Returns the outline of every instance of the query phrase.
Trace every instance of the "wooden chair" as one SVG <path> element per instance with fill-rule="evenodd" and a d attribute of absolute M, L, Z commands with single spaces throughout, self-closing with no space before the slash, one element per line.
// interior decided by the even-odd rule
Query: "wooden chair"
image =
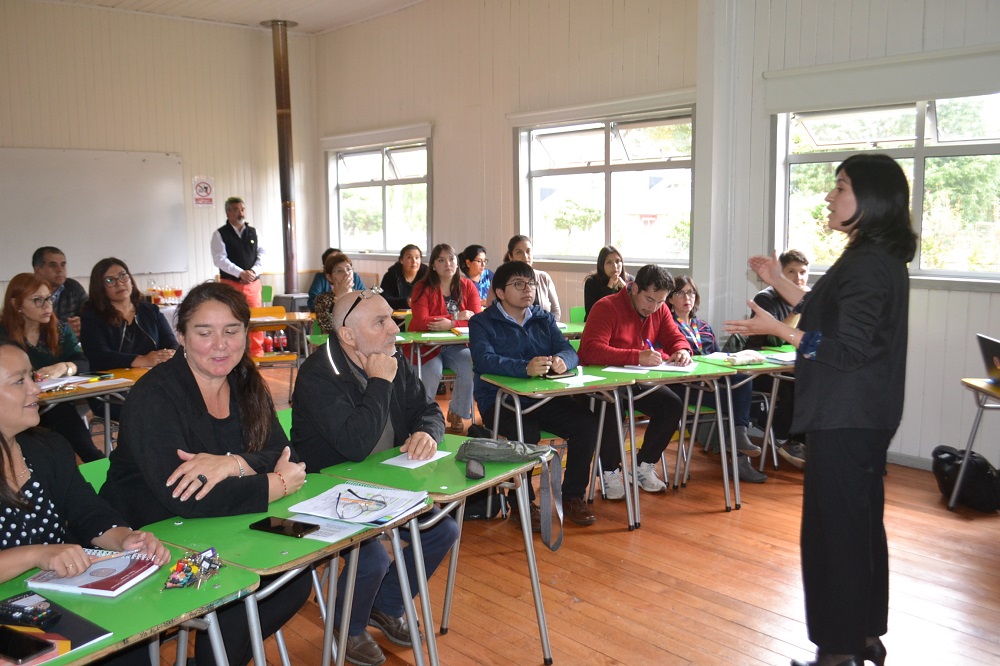
<path fill-rule="evenodd" d="M 262 356 L 250 356 L 259 369 L 278 368 L 290 368 L 288 401 L 291 402 L 295 373 L 298 366 L 299 355 L 294 352 L 281 351 L 266 353 Z M 257 318 L 272 317 L 278 319 L 284 319 L 286 312 L 284 307 L 278 306 L 251 308 L 251 318 Z M 275 332 L 283 330 L 286 325 L 283 321 L 275 321 L 275 323 L 252 327 L 254 331 Z"/>

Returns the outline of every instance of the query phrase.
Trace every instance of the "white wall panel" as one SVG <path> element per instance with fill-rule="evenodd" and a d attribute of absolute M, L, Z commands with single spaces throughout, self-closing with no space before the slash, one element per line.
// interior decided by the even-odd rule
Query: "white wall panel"
<path fill-rule="evenodd" d="M 281 271 L 280 220 L 271 32 L 49 3 L 3 0 L 0 9 L 0 146 L 178 152 L 183 158 L 190 265 L 187 273 L 153 276 L 160 281 L 186 287 L 214 275 L 208 248 L 209 234 L 225 220 L 220 201 L 232 193 L 246 197 L 250 215 L 270 247 L 269 270 Z M 300 221 L 299 252 L 313 254 L 323 238 L 312 238 L 303 220 L 320 211 L 306 203 L 318 182 L 314 109 L 313 45 L 310 38 L 294 36 L 289 37 L 297 209 Z M 191 178 L 200 175 L 214 177 L 218 204 L 215 209 L 195 208 L 190 191 Z M 72 248 L 65 248 L 73 275 L 88 275 L 90 267 L 73 264 Z M 27 256 L 23 266 L 4 266 L 0 279 L 30 268 Z"/>

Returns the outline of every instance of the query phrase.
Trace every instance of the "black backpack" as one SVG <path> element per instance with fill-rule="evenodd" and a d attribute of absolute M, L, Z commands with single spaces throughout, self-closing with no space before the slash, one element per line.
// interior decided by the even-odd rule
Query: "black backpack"
<path fill-rule="evenodd" d="M 1000 509 L 1000 475 L 995 467 L 981 455 L 974 451 L 970 451 L 958 501 L 964 505 L 982 512 L 994 512 Z M 942 445 L 935 448 L 932 453 L 932 468 L 940 491 L 949 501 L 953 491 L 963 459 L 963 452 L 949 446 Z"/>

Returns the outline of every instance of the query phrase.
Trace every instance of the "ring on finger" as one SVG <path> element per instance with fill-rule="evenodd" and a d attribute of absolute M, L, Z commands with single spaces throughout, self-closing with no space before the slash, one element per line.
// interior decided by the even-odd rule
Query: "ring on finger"
<path fill-rule="evenodd" d="M 208 480 L 208 479 L 204 474 L 200 474 L 196 477 L 201 483 L 203 485 L 207 484 Z"/>

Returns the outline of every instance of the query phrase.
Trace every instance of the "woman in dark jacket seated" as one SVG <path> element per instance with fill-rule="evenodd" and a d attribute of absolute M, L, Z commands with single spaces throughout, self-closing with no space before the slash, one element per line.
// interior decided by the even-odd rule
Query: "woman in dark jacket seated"
<path fill-rule="evenodd" d="M 100 260 L 94 267 L 90 275 L 89 298 L 81 316 L 81 342 L 92 368 L 96 370 L 136 367 L 153 367 L 171 358 L 179 345 L 168 323 L 156 305 L 143 301 L 130 271 L 124 261 L 111 257 Z"/>
<path fill-rule="evenodd" d="M 118 447 L 112 452 L 109 473 L 100 495 L 124 514 L 133 524 L 144 525 L 175 516 L 190 517 L 224 516 L 266 511 L 268 504 L 298 490 L 305 480 L 304 465 L 294 461 L 288 441 L 276 417 L 268 387 L 247 353 L 247 329 L 251 315 L 244 295 L 225 283 L 207 282 L 192 289 L 177 311 L 178 327 L 183 352 L 145 374 L 131 390 L 123 410 Z M 303 604 L 311 589 L 309 575 L 305 572 L 259 604 L 260 623 L 265 637 L 277 631 Z M 252 656 L 246 615 L 242 604 L 234 604 L 217 613 L 231 664 L 247 664 Z M 195 653 L 199 665 L 215 663 L 207 640 L 198 640 Z"/>
<path fill-rule="evenodd" d="M 594 304 L 602 298 L 616 293 L 627 285 L 633 278 L 625 271 L 622 255 L 615 246 L 608 245 L 603 247 L 599 252 L 596 266 L 597 270 L 586 278 L 584 284 L 585 320 Z"/>
<path fill-rule="evenodd" d="M 423 278 L 428 270 L 428 266 L 422 263 L 422 252 L 416 245 L 408 244 L 401 249 L 398 261 L 389 268 L 383 277 L 380 285 L 383 297 L 394 310 L 404 310 L 410 308 L 409 300 L 415 283 Z"/>
<path fill-rule="evenodd" d="M 52 291 L 48 283 L 33 273 L 21 273 L 12 278 L 6 290 L 0 322 L 0 342 L 12 342 L 27 353 L 37 379 L 42 380 L 72 376 L 89 370 L 89 364 L 75 335 L 67 324 L 59 322 L 53 311 Z M 84 463 L 104 456 L 94 445 L 87 427 L 72 400 L 52 405 L 41 417 L 42 424 L 66 438 Z"/>

